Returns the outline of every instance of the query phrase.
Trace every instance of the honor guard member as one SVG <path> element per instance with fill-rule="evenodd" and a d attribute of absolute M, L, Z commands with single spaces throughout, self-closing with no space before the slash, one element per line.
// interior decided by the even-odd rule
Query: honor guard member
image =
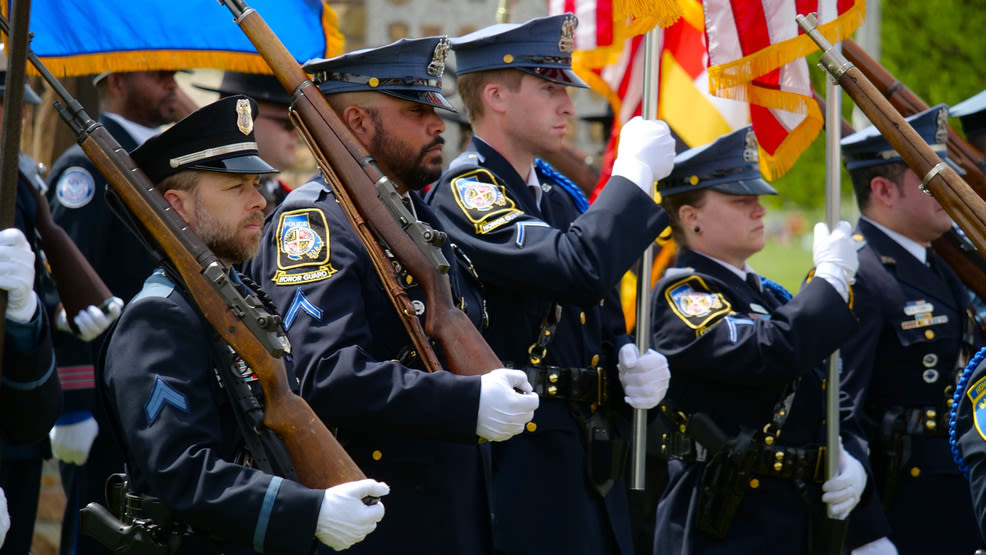
<path fill-rule="evenodd" d="M 210 87 L 202 85 L 192 85 L 197 88 L 206 91 L 219 93 L 220 98 L 240 94 L 253 98 L 258 104 L 260 112 L 257 119 L 254 131 L 261 157 L 281 172 L 286 171 L 294 165 L 297 157 L 296 152 L 299 141 L 299 134 L 288 114 L 288 109 L 292 102 L 291 96 L 274 75 L 256 74 L 226 71 L 217 87 Z M 272 211 L 290 191 L 291 187 L 281 179 L 279 174 L 261 175 L 261 191 L 267 201 L 266 213 Z"/>
<path fill-rule="evenodd" d="M 851 178 L 861 216 L 857 226 L 860 265 L 856 280 L 854 310 L 860 322 L 860 330 L 843 345 L 842 387 L 852 397 L 854 414 L 869 434 L 869 462 L 877 495 L 866 501 L 853 516 L 848 540 L 851 547 L 883 538 L 884 548 L 863 553 L 909 553 L 971 553 L 981 544 L 966 481 L 954 465 L 948 443 L 946 421 L 957 378 L 983 337 L 969 316 L 970 295 L 959 279 L 930 245 L 953 226 L 950 216 L 922 186 L 921 177 L 914 173 L 874 126 L 842 139 L 843 160 Z M 906 119 L 939 156 L 947 160 L 947 106 L 940 105 Z"/>
<path fill-rule="evenodd" d="M 424 372 L 403 324 L 374 269 L 373 262 L 324 177 L 320 176 L 292 192 L 268 220 L 259 255 L 248 270 L 264 286 L 283 315 L 294 347 L 295 372 L 301 380 L 301 393 L 329 428 L 337 429 L 339 440 L 367 475 L 388 482 L 394 489 L 388 500 L 388 517 L 368 540 L 353 548 L 355 553 L 489 553 L 492 549 L 488 447 L 477 445 L 477 437 L 499 442 L 521 432 L 539 402 L 531 390 L 522 371 L 498 369 L 482 376 L 458 376 L 446 371 Z M 449 43 L 445 36 L 404 40 L 304 65 L 340 118 L 402 195 L 412 216 L 437 228 L 436 220 L 416 192 L 441 174 L 444 123 L 435 109 L 452 109 L 441 93 L 441 79 Z M 451 267 L 449 275 L 455 302 L 480 330 L 486 325 L 484 300 L 469 262 L 449 243 L 441 248 Z M 423 288 L 394 260 L 400 283 L 423 319 L 427 317 Z"/>
<path fill-rule="evenodd" d="M 848 222 L 842 222 L 830 233 L 823 222 L 815 225 L 813 276 L 794 297 L 773 281 L 757 275 L 746 261 L 765 246 L 764 210 L 758 196 L 778 193 L 760 177 L 756 139 L 749 126 L 677 155 L 674 171 L 657 185 L 680 251 L 675 264 L 657 284 L 653 294 L 653 346 L 665 354 L 675 370 L 662 412 L 672 418 L 674 432 L 665 436 L 662 448 L 669 458 L 669 483 L 657 509 L 654 554 L 815 554 L 840 552 L 841 535 L 831 532 L 833 521 L 826 517 L 826 503 L 836 519 L 845 520 L 863 493 L 867 479 L 859 460 L 866 446 L 853 426 L 841 426 L 838 475 L 826 482 L 825 453 L 825 371 L 822 363 L 857 327 L 847 299 L 857 260 Z"/>
<path fill-rule="evenodd" d="M 967 141 L 981 154 L 986 154 L 986 90 L 983 91 L 951 107 L 949 111 L 950 117 L 958 117 Z M 986 173 L 986 163 L 981 163 L 982 170 Z"/>
<path fill-rule="evenodd" d="M 20 153 L 20 169 L 17 182 L 14 226 L 0 231 L 0 288 L 6 295 L 2 375 L 0 382 L 0 460 L 0 553 L 23 554 L 30 551 L 40 492 L 43 460 L 51 455 L 46 435 L 62 409 L 62 394 L 56 371 L 49 319 L 39 300 L 46 296 L 49 280 L 42 279 L 45 270 L 38 243 L 35 194 L 40 194 L 44 186 L 36 164 L 25 155 Z M 25 85 L 24 104 L 40 104 L 41 98 Z M 0 70 L 0 126 L 3 120 L 3 102 L 6 72 Z M 4 57 L 0 67 L 6 68 Z"/>
<path fill-rule="evenodd" d="M 83 328 L 79 336 L 72 335 L 66 323 L 55 336 L 59 376 L 65 392 L 65 409 L 51 432 L 52 448 L 57 459 L 66 501 L 59 549 L 62 555 L 105 554 L 107 550 L 91 538 L 79 534 L 79 510 L 89 502 L 103 501 L 105 482 L 111 474 L 124 471 L 120 446 L 113 444 L 112 434 L 98 432 L 108 423 L 94 394 L 93 365 L 102 341 L 101 332 L 118 316 L 123 304 L 139 291 L 144 280 L 155 266 L 146 248 L 113 212 L 105 199 L 107 181 L 76 143 L 59 156 L 47 178 L 49 203 L 54 221 L 64 229 L 111 292 L 120 298 L 106 306 L 106 312 L 93 311 L 91 316 L 97 320 L 94 329 Z M 94 78 L 101 112 L 98 121 L 125 150 L 131 150 L 159 131 L 160 126 L 176 121 L 181 97 L 172 71 L 149 71 L 145 72 L 101 73 Z"/>
<path fill-rule="evenodd" d="M 340 551 L 366 536 L 385 513 L 382 504 L 364 505 L 362 497 L 386 495 L 387 485 L 370 480 L 345 483 L 326 490 L 313 490 L 264 468 L 267 460 L 277 462 L 276 452 L 253 432 L 240 430 L 242 407 L 232 391 L 245 384 L 256 398 L 262 395 L 257 377 L 212 329 L 174 272 L 159 268 L 147 280 L 143 289 L 127 306 L 108 340 L 96 374 L 127 461 L 127 485 L 124 522 L 150 516 L 138 512 L 153 506 L 164 507 L 171 515 L 154 523 L 166 532 L 189 530 L 178 553 L 311 553 L 315 539 Z M 258 190 L 258 176 L 277 171 L 259 157 L 253 129 L 258 106 L 246 96 L 231 96 L 199 109 L 133 151 L 132 157 L 179 216 L 226 265 L 240 264 L 256 253 L 261 235 L 265 200 Z M 231 268 L 229 278 L 246 296 L 255 293 Z"/>
<path fill-rule="evenodd" d="M 663 357 L 652 350 L 640 355 L 627 334 L 615 284 L 665 226 L 662 209 L 652 200 L 655 180 L 670 171 L 674 145 L 665 123 L 638 119 L 625 126 L 614 175 L 592 207 L 572 182 L 537 157 L 563 149 L 568 121 L 575 109 L 565 87 L 586 87 L 570 68 L 576 17 L 564 14 L 516 24 L 499 24 L 452 40 L 458 71 L 457 85 L 475 133 L 466 150 L 452 162 L 427 197 L 451 237 L 473 260 L 486 291 L 491 324 L 485 337 L 503 362 L 523 368 L 543 401 L 527 431 L 509 442 L 493 445 L 495 542 L 497 551 L 522 554 L 632 553 L 632 541 L 626 492 L 621 476 L 629 443 L 616 435 L 611 417 L 617 408 L 628 408 L 618 384 L 625 379 L 627 401 L 636 408 L 654 407 L 663 395 L 669 373 Z"/>

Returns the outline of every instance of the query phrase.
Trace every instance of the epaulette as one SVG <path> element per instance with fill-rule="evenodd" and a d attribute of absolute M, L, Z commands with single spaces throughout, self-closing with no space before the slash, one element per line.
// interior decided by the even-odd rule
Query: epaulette
<path fill-rule="evenodd" d="M 854 239 L 855 248 L 857 252 L 861 250 L 865 247 L 867 243 L 864 237 L 861 233 L 855 233 L 852 237 L 853 241 Z"/>
<path fill-rule="evenodd" d="M 481 166 L 484 160 L 481 154 L 475 151 L 468 150 L 461 153 L 450 163 L 447 171 L 454 173 L 457 173 L 466 168 L 476 167 Z"/>
<path fill-rule="evenodd" d="M 18 168 L 21 174 L 44 196 L 47 192 L 47 185 L 43 177 L 46 170 L 45 166 L 27 155 L 21 153 L 19 157 Z"/>
<path fill-rule="evenodd" d="M 146 279 L 140 292 L 131 299 L 130 303 L 134 303 L 141 299 L 153 297 L 164 298 L 168 297 L 175 288 L 175 285 L 162 269 L 158 268 Z"/>

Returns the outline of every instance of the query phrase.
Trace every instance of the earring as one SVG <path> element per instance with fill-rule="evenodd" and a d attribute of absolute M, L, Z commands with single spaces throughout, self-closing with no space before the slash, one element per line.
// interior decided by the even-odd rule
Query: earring
<path fill-rule="evenodd" d="M 695 233 L 699 233 L 701 231 L 700 227 L 696 225 L 697 226 L 694 226 L 693 230 Z"/>

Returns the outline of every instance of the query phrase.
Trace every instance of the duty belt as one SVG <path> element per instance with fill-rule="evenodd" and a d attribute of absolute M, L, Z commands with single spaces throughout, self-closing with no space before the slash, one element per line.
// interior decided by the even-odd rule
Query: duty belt
<path fill-rule="evenodd" d="M 910 435 L 933 436 L 947 436 L 948 432 L 947 419 L 949 413 L 940 411 L 937 407 L 930 406 L 903 409 L 902 414 L 904 421 L 904 429 L 905 433 Z"/>
<path fill-rule="evenodd" d="M 799 448 L 760 444 L 751 448 L 757 451 L 752 467 L 749 471 L 760 476 L 822 483 L 826 480 L 825 465 L 825 446 L 811 446 Z M 684 433 L 673 431 L 662 435 L 661 455 L 687 462 L 700 462 L 706 460 L 706 450 L 697 442 Z"/>
<path fill-rule="evenodd" d="M 600 406 L 604 405 L 608 399 L 606 373 L 602 367 L 586 368 L 573 368 L 553 366 L 528 366 L 525 370 L 529 381 L 532 385 L 535 392 L 542 398 L 553 398 L 585 403 Z"/>

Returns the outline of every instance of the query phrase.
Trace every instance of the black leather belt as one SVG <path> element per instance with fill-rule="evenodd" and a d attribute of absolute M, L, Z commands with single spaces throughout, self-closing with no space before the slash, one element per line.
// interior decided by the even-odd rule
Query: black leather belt
<path fill-rule="evenodd" d="M 825 446 L 811 446 L 799 448 L 761 445 L 750 447 L 757 451 L 753 458 L 752 467 L 749 471 L 760 476 L 822 483 L 826 480 L 825 469 Z M 704 460 L 707 456 L 703 447 L 688 435 L 674 431 L 662 436 L 662 455 L 690 463 Z"/>
<path fill-rule="evenodd" d="M 905 433 L 912 435 L 935 436 L 947 436 L 948 430 L 948 413 L 940 411 L 938 408 L 931 406 L 904 409 L 902 414 L 904 418 L 904 427 Z"/>
<path fill-rule="evenodd" d="M 525 369 L 529 381 L 538 395 L 543 398 L 551 398 L 562 399 L 601 406 L 606 403 L 608 398 L 606 374 L 602 367 L 590 368 L 572 368 L 552 366 L 530 366 Z"/>

